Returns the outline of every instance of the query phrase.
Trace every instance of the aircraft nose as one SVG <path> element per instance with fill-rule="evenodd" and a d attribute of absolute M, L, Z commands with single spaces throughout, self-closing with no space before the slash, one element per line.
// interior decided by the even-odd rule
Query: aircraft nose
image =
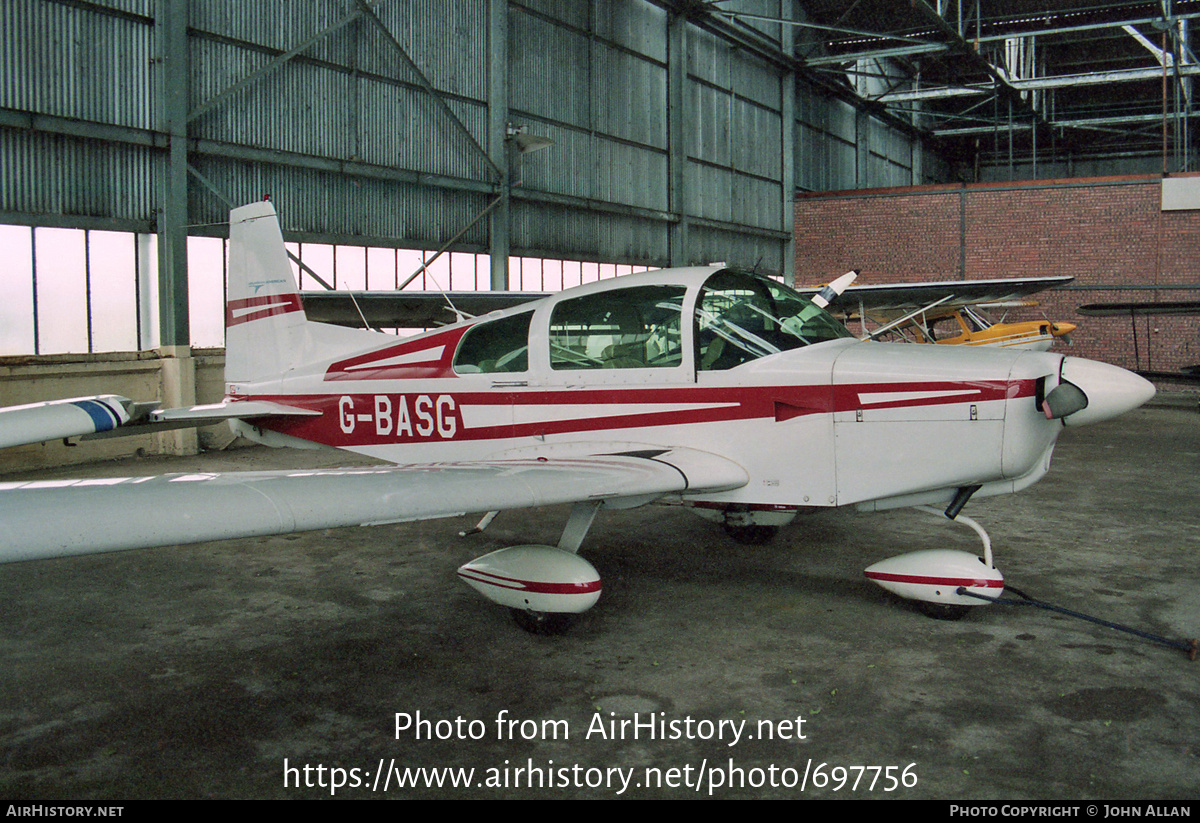
<path fill-rule="evenodd" d="M 1064 424 L 1072 426 L 1084 425 L 1110 419 L 1137 408 L 1153 397 L 1156 388 L 1147 380 L 1121 367 L 1075 357 L 1065 357 L 1060 372 L 1060 384 L 1047 395 L 1045 406 L 1048 416 L 1063 419 Z"/>

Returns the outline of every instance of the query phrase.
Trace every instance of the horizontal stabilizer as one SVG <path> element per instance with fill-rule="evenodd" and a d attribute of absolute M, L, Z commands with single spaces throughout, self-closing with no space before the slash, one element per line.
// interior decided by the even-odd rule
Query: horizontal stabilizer
<path fill-rule="evenodd" d="M 195 425 L 204 425 L 230 419 L 255 419 L 265 417 L 296 416 L 320 416 L 321 412 L 314 410 L 290 406 L 269 401 L 254 400 L 242 401 L 226 401 L 220 403 L 155 411 L 150 414 L 150 421 L 167 423 L 186 422 Z"/>
<path fill-rule="evenodd" d="M 321 412 L 267 401 L 226 401 L 215 404 L 154 410 L 142 418 L 131 418 L 129 422 L 117 428 L 85 435 L 80 439 L 89 440 L 147 434 L 175 429 L 204 427 L 235 419 L 253 420 L 270 417 L 320 416 Z"/>

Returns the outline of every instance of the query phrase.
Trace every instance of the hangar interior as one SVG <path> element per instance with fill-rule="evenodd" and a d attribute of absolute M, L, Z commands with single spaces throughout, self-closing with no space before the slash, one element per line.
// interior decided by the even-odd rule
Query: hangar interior
<path fill-rule="evenodd" d="M 268 196 L 277 204 L 304 288 L 440 288 L 544 290 L 647 268 L 725 261 L 804 283 L 840 274 L 796 244 L 795 197 L 803 193 L 923 186 L 1190 172 L 1194 2 L 1051 4 L 1013 0 L 992 3 L 610 0 L 564 3 L 547 0 L 326 0 L 307 4 L 171 0 L 15 0 L 0 10 L 5 67 L 0 96 L 0 231 L 5 246 L 0 381 L 5 405 L 112 390 L 180 406 L 221 396 L 224 247 L 228 208 Z M 186 453 L 198 447 L 192 433 L 178 433 L 135 442 L 25 448 L 4 457 L 3 466 L 41 465 L 142 451 Z M 912 228 L 914 238 L 929 238 L 926 226 L 882 221 L 877 236 L 832 238 L 853 262 Z M 1200 278 L 1190 263 L 1163 280 L 1193 288 Z M 930 264 L 924 279 L 962 278 L 964 270 Z M 883 265 L 868 274 L 878 283 L 899 277 Z M 1044 273 L 1015 265 L 1008 277 Z M 1134 286 L 1160 282 L 1157 270 Z"/>
<path fill-rule="evenodd" d="M 1194 318 L 1077 318 L 1078 305 L 1108 300 L 1194 302 L 1200 286 L 1200 211 L 1192 102 L 1196 0 L 5 0 L 0 3 L 0 407 L 110 393 L 171 407 L 215 402 L 223 396 L 226 247 L 231 207 L 271 199 L 303 289 L 546 291 L 649 269 L 723 261 L 807 287 L 856 268 L 869 283 L 1070 275 L 1034 314 L 1081 324 L 1072 353 L 1127 367 L 1174 369 L 1200 361 Z M 8 564 L 0 575 L 0 796 L 16 800 L 380 797 L 365 787 L 311 782 L 318 768 L 360 778 L 360 768 L 489 766 L 495 783 L 394 791 L 400 797 L 974 798 L 1027 804 L 1063 798 L 1167 801 L 1150 814 L 1184 816 L 1200 793 L 1195 664 L 1176 652 L 1054 614 L 988 607 L 964 622 L 933 621 L 862 579 L 883 552 L 979 547 L 973 531 L 908 507 L 865 515 L 815 506 L 770 545 L 739 545 L 682 507 L 644 505 L 597 518 L 586 551 L 604 575 L 604 603 L 560 639 L 523 633 L 453 577 L 455 563 L 528 540 L 551 544 L 580 521 L 568 506 L 537 506 L 480 530 L 478 515 Z M 1164 635 L 1195 637 L 1200 435 L 1191 394 L 1186 407 L 1139 409 L 1114 422 L 1064 432 L 1050 473 L 1034 490 L 977 501 L 1016 584 Z M 47 485 L 113 485 L 113 474 L 353 471 L 357 454 L 229 447 L 234 435 L 221 427 L 0 449 L 0 472 Z M 651 740 L 578 732 L 630 714 L 676 722 L 765 723 L 769 734 L 753 738 Z M 400 726 L 415 715 L 437 724 L 487 723 L 484 739 L 414 737 Z M 894 476 L 934 463 L 950 438 L 916 454 L 888 447 Z M 587 785 L 509 783 L 529 763 L 526 778 L 574 763 Z M 728 763 L 728 783 L 685 785 L 685 769 Z M 661 781 L 624 787 L 590 779 L 645 767 Z M 868 479 L 884 462 L 865 446 L 852 463 Z M 824 784 L 765 783 L 804 771 L 807 762 Z M 776 421 L 804 411 L 772 399 Z M 1194 388 L 1162 379 L 1159 397 Z M 1140 808 L 1104 805 L 1105 814 L 1133 816 Z"/>

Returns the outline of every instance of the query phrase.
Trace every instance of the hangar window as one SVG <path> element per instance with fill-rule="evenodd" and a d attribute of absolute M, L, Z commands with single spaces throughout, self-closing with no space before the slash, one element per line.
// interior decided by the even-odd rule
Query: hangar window
<path fill-rule="evenodd" d="M 604 292 L 563 301 L 554 308 L 550 323 L 550 357 L 552 369 L 559 370 L 618 368 L 667 368 L 682 365 L 681 318 L 685 288 L 675 286 L 644 286 Z"/>
<path fill-rule="evenodd" d="M 467 330 L 460 342 L 454 360 L 454 371 L 460 374 L 479 373 L 507 373 L 528 371 L 528 336 L 532 311 L 519 314 L 480 323 Z"/>
<path fill-rule="evenodd" d="M 0 279 L 0 356 L 151 350 L 159 345 L 157 238 L 153 235 L 115 231 L 0 225 L 0 246 L 5 252 L 6 269 Z M 393 291 L 405 286 L 405 291 L 486 290 L 491 277 L 488 254 L 448 252 L 438 257 L 422 250 L 288 242 L 285 247 L 304 262 L 302 267 L 293 265 L 300 290 L 323 290 L 314 273 L 338 290 Z M 224 298 L 228 241 L 220 237 L 188 237 L 188 313 L 193 347 L 224 346 Z M 511 288 L 516 291 L 554 291 L 646 269 L 635 265 L 514 257 L 509 260 Z M 424 329 L 386 326 L 380 330 L 409 335 Z"/>
<path fill-rule="evenodd" d="M 697 359 L 698 370 L 725 370 L 761 357 L 825 341 L 853 336 L 848 329 L 808 299 L 770 279 L 749 273 L 726 269 L 716 273 L 706 281 L 695 311 Z"/>

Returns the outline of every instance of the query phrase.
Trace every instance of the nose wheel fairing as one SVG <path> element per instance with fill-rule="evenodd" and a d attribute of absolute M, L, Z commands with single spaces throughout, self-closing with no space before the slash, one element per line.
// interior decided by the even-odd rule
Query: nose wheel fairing
<path fill-rule="evenodd" d="M 873 582 L 896 595 L 923 605 L 925 613 L 940 619 L 956 619 L 964 615 L 969 607 L 982 605 L 1001 596 L 1004 589 L 1003 576 L 993 563 L 990 538 L 985 530 L 972 518 L 956 513 L 954 520 L 973 529 L 982 540 L 983 557 L 959 550 L 945 549 L 922 550 L 886 559 L 867 568 L 863 574 Z M 944 513 L 929 507 L 915 507 L 919 510 L 942 517 Z"/>

